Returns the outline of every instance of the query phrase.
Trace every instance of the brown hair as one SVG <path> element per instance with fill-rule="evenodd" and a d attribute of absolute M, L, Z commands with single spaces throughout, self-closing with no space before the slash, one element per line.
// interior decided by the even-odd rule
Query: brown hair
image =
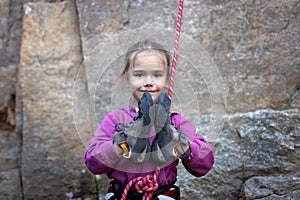
<path fill-rule="evenodd" d="M 159 54 L 157 55 L 160 55 L 164 63 L 167 67 L 167 79 L 169 79 L 170 73 L 170 64 L 171 60 L 170 55 L 165 49 L 163 46 L 155 42 L 149 40 L 145 40 L 135 44 L 129 48 L 125 56 L 125 65 L 123 70 L 121 74 L 121 78 L 122 77 L 129 71 L 132 66 L 137 55 L 143 52 L 155 52 Z"/>

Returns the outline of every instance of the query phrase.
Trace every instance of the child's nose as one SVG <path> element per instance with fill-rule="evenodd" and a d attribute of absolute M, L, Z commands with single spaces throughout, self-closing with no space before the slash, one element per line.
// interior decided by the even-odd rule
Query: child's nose
<path fill-rule="evenodd" d="M 150 76 L 146 76 L 144 82 L 144 86 L 153 86 L 153 78 Z"/>

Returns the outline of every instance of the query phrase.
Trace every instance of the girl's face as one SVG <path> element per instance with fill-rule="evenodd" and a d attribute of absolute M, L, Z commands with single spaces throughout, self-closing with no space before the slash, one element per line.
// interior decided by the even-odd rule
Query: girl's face
<path fill-rule="evenodd" d="M 155 103 L 159 95 L 167 86 L 167 67 L 164 63 L 161 57 L 157 53 L 153 52 L 143 52 L 138 54 L 135 59 L 133 65 L 128 73 L 128 78 L 129 86 L 134 97 L 138 101 L 140 100 L 144 92 L 149 92 L 151 95 Z"/>

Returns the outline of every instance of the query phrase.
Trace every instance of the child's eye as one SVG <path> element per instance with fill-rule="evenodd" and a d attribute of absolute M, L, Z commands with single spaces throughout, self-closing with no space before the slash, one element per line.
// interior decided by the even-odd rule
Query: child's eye
<path fill-rule="evenodd" d="M 143 75 L 143 73 L 134 73 L 133 75 L 136 77 L 142 77 Z"/>
<path fill-rule="evenodd" d="M 161 73 L 160 73 L 153 74 L 155 75 L 153 76 L 158 78 L 163 76 L 163 74 Z"/>

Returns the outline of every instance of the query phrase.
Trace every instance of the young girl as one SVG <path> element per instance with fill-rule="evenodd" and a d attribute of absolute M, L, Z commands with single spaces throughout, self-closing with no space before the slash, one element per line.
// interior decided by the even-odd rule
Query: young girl
<path fill-rule="evenodd" d="M 211 145 L 207 143 L 201 135 L 196 133 L 195 127 L 189 120 L 185 118 L 179 113 L 173 112 L 169 112 L 171 102 L 165 92 L 168 87 L 168 81 L 170 77 L 170 56 L 166 50 L 160 45 L 154 42 L 146 40 L 138 43 L 129 48 L 125 58 L 126 63 L 121 76 L 130 90 L 137 104 L 126 107 L 119 110 L 115 110 L 107 114 L 96 131 L 85 154 L 85 163 L 88 169 L 94 174 L 106 174 L 108 178 L 113 179 L 112 184 L 105 199 L 121 199 L 122 194 L 126 185 L 132 180 L 137 177 L 145 177 L 153 175 L 158 168 L 160 172 L 156 178 L 159 187 L 154 190 L 150 191 L 153 199 L 180 199 L 178 188 L 174 185 L 177 175 L 177 167 L 180 158 L 186 170 L 191 174 L 197 177 L 202 176 L 209 172 L 214 162 L 214 157 Z M 138 191 L 132 186 L 127 195 L 127 199 L 135 200 L 142 199 L 147 191 Z"/>

